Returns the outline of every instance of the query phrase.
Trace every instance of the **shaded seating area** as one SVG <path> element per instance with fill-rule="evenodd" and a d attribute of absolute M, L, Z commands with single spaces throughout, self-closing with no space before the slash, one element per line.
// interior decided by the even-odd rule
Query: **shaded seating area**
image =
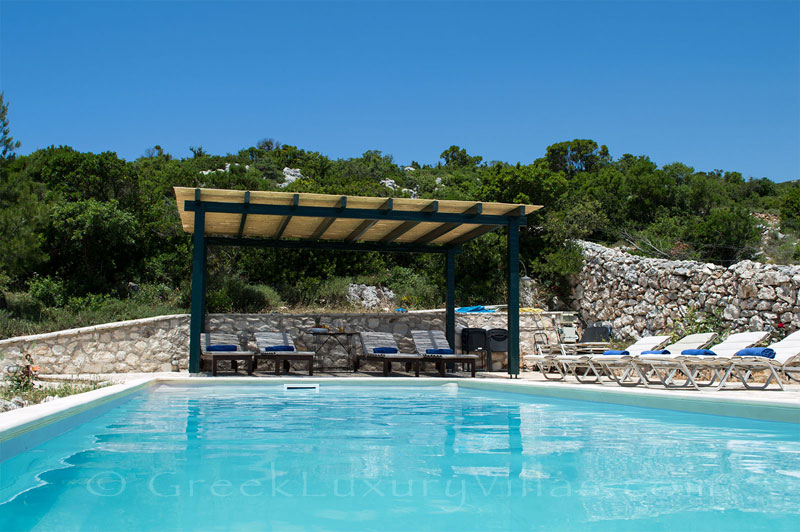
<path fill-rule="evenodd" d="M 231 369 L 234 373 L 238 372 L 238 362 L 244 362 L 248 374 L 252 374 L 254 370 L 254 353 L 246 345 L 238 335 L 227 333 L 203 333 L 200 338 L 201 346 L 200 369 L 210 370 L 213 376 L 217 375 L 219 361 L 230 361 Z"/>
<path fill-rule="evenodd" d="M 479 355 L 463 354 L 456 354 L 448 342 L 444 332 L 440 330 L 412 330 L 411 333 L 417 352 L 423 358 L 422 363 L 429 362 L 434 362 L 440 376 L 444 378 L 446 371 L 447 364 L 462 364 L 469 368 L 472 377 L 476 376 L 476 364 L 479 359 Z"/>
<path fill-rule="evenodd" d="M 416 377 L 419 377 L 420 367 L 423 357 L 416 353 L 401 353 L 396 341 L 391 333 L 381 332 L 361 332 L 360 336 L 362 348 L 362 354 L 358 357 L 356 357 L 354 371 L 358 371 L 360 366 L 360 359 L 381 363 L 383 375 L 387 376 L 391 373 L 392 367 L 392 363 L 407 364 L 412 368 Z"/>
<path fill-rule="evenodd" d="M 276 375 L 280 375 L 282 371 L 289 372 L 291 361 L 302 361 L 306 362 L 309 376 L 313 376 L 314 362 L 314 353 L 310 351 L 297 351 L 293 339 L 290 334 L 284 331 L 272 331 L 270 332 L 258 332 L 254 335 L 257 348 L 257 352 L 254 356 L 253 370 L 257 369 L 257 365 L 260 360 L 270 360 L 274 362 L 274 371 Z"/>
<path fill-rule="evenodd" d="M 208 246 L 241 246 L 283 249 L 300 249 L 440 254 L 444 257 L 445 291 L 445 333 L 450 345 L 455 345 L 455 262 L 462 245 L 489 232 L 504 229 L 507 235 L 507 271 L 508 375 L 515 378 L 519 373 L 519 232 L 527 223 L 527 216 L 542 206 L 487 202 L 327 195 L 323 194 L 174 187 L 178 211 L 184 231 L 192 234 L 193 252 L 189 371 L 194 374 L 200 370 L 202 348 L 201 334 L 205 332 Z"/>

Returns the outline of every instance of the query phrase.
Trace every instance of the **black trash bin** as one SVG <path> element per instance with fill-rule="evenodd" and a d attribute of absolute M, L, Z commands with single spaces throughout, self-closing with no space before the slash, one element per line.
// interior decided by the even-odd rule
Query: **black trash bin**
<path fill-rule="evenodd" d="M 508 338 L 509 334 L 507 329 L 491 329 L 487 331 L 487 337 L 488 349 L 487 354 L 489 370 L 492 371 L 492 352 L 508 352 Z"/>

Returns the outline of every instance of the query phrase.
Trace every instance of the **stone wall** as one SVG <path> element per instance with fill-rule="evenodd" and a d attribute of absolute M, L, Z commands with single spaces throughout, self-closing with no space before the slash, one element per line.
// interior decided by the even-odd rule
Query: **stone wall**
<path fill-rule="evenodd" d="M 725 324 L 735 331 L 762 330 L 783 322 L 790 331 L 800 327 L 800 266 L 782 266 L 743 261 L 727 267 L 691 261 L 674 261 L 639 257 L 592 243 L 582 242 L 585 264 L 573 287 L 573 307 L 580 312 L 581 319 L 588 324 L 610 325 L 616 338 L 628 338 L 664 332 L 691 307 L 704 311 L 720 310 Z"/>
<path fill-rule="evenodd" d="M 43 334 L 0 340 L 0 367 L 23 364 L 25 355 L 30 354 L 43 373 L 54 374 L 110 373 L 169 371 L 173 369 L 173 360 L 181 370 L 188 367 L 189 315 L 174 315 L 113 323 Z M 207 320 L 207 330 L 223 332 L 246 332 L 250 335 L 263 330 L 286 330 L 292 334 L 299 349 L 314 350 L 314 338 L 310 331 L 311 326 L 326 324 L 334 328 L 342 326 L 349 331 L 381 331 L 393 333 L 401 348 L 411 351 L 410 329 L 444 329 L 445 313 L 441 311 L 401 313 L 279 314 L 211 314 Z M 530 314 L 521 314 L 521 353 L 533 353 L 533 331 L 544 325 L 551 343 L 558 340 L 553 325 L 555 313 L 541 313 L 538 319 Z M 507 328 L 505 312 L 485 314 L 456 314 L 457 331 L 464 327 Z M 351 367 L 346 352 L 331 341 L 321 350 L 316 362 L 317 369 L 340 369 Z M 493 357 L 503 368 L 507 358 L 503 355 Z M 356 354 L 359 350 L 358 337 L 353 337 Z M 457 348 L 460 343 L 457 334 Z"/>
<path fill-rule="evenodd" d="M 173 315 L 112 323 L 29 336 L 0 340 L 0 353 L 3 357 L 0 366 L 24 364 L 24 355 L 30 354 L 43 373 L 71 374 L 94 373 L 171 371 L 173 358 L 183 359 L 188 350 L 189 315 Z"/>

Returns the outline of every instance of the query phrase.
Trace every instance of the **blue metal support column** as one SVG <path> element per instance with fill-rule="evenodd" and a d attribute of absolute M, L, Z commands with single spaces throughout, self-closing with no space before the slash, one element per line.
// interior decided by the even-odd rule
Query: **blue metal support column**
<path fill-rule="evenodd" d="M 451 348 L 455 349 L 455 258 L 457 250 L 454 248 L 449 248 L 446 253 L 446 336 Z"/>
<path fill-rule="evenodd" d="M 508 340 L 508 372 L 511 378 L 519 375 L 520 369 L 520 357 L 519 300 L 519 222 L 513 219 L 508 226 L 508 295 L 507 318 L 509 335 Z"/>
<path fill-rule="evenodd" d="M 205 210 L 200 206 L 195 212 L 194 222 L 192 286 L 191 307 L 189 373 L 196 373 L 200 371 L 200 361 L 201 353 L 200 336 L 205 327 L 205 303 L 206 269 L 205 214 Z M 195 192 L 199 196 L 199 190 Z M 196 197 L 198 203 L 200 197 Z"/>

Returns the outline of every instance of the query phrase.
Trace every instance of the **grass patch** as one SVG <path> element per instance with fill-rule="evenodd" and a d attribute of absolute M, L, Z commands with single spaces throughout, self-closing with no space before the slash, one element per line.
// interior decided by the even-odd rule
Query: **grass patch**
<path fill-rule="evenodd" d="M 73 381 L 58 382 L 58 383 L 37 381 L 33 387 L 23 390 L 6 385 L 0 386 L 0 399 L 10 400 L 14 398 L 20 398 L 29 404 L 37 404 L 42 402 L 48 397 L 65 397 L 99 389 L 110 385 L 110 382 L 97 379 Z"/>

